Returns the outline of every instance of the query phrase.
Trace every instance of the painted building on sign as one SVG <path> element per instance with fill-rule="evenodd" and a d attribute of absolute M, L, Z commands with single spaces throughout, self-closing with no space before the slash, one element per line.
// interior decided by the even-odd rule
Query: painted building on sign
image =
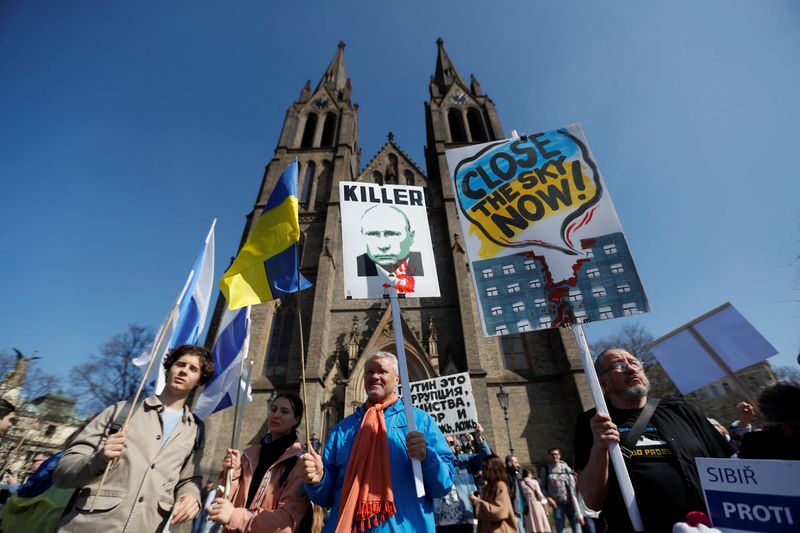
<path fill-rule="evenodd" d="M 491 332 L 501 335 L 526 332 L 551 327 L 554 313 L 554 305 L 548 298 L 548 274 L 539 257 L 522 254 L 474 262 L 478 289 L 484 297 L 480 301 L 484 317 Z M 574 323 L 583 323 L 637 314 L 647 308 L 644 292 L 626 242 L 621 232 L 581 241 L 582 248 L 587 251 L 588 260 L 582 262 L 575 276 L 575 282 L 562 297 L 568 300 L 574 318 Z"/>
<path fill-rule="evenodd" d="M 523 463 L 545 460 L 547 447 L 559 446 L 570 454 L 575 416 L 591 403 L 572 334 L 558 329 L 520 333 L 501 340 L 484 336 L 450 183 L 445 149 L 505 137 L 495 105 L 474 77 L 464 80 L 439 40 L 423 116 L 426 135 L 423 165 L 413 160 L 391 133 L 379 151 L 362 162 L 358 125 L 360 108 L 353 100 L 352 84 L 346 73 L 343 42 L 317 84 L 306 83 L 295 102 L 290 103 L 272 159 L 268 163 L 242 235 L 244 242 L 281 173 L 296 158 L 300 165 L 301 272 L 314 286 L 302 293 L 253 307 L 250 353 L 255 359 L 252 379 L 254 402 L 248 406 L 242 432 L 242 448 L 257 441 L 266 429 L 266 404 L 276 392 L 300 391 L 300 328 L 295 318 L 299 304 L 306 355 L 307 415 L 313 431 L 323 440 L 334 425 L 364 401 L 363 368 L 367 355 L 377 349 L 396 351 L 391 313 L 387 301 L 345 298 L 339 182 L 420 187 L 423 195 L 441 296 L 401 300 L 401 321 L 411 382 L 468 371 L 478 415 L 492 448 L 502 455 L 509 451 L 502 411 L 497 396 L 501 384 L 510 396 L 512 446 Z M 230 445 L 232 416 L 223 411 L 207 418 L 207 458 L 204 467 L 208 474 L 217 472 L 226 448 Z M 224 303 L 219 299 L 209 332 L 209 345 L 215 337 Z M 347 193 L 359 200 L 370 188 L 349 188 Z M 396 90 L 416 90 L 414 84 Z"/>

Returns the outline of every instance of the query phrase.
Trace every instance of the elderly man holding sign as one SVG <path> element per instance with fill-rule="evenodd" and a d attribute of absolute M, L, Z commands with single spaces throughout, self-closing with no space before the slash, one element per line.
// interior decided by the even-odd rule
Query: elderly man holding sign
<path fill-rule="evenodd" d="M 365 362 L 364 386 L 369 399 L 332 430 L 322 458 L 312 448 L 301 459 L 307 494 L 313 502 L 333 509 L 322 532 L 366 530 L 374 531 L 413 532 L 434 531 L 433 498 L 445 496 L 451 488 L 454 476 L 453 456 L 434 419 L 422 410 L 413 409 L 417 431 L 409 431 L 403 401 L 397 398 L 396 388 L 400 381 L 397 358 L 389 352 L 375 352 Z M 425 492 L 422 498 L 417 498 L 411 458 L 420 461 Z"/>
<path fill-rule="evenodd" d="M 705 511 L 705 506 L 695 461 L 697 457 L 725 458 L 733 454 L 733 449 L 701 413 L 682 400 L 659 400 L 648 396 L 649 382 L 638 359 L 622 348 L 611 348 L 601 353 L 596 360 L 595 368 L 609 407 L 607 415 L 593 409 L 582 414 L 578 419 L 575 440 L 575 466 L 578 471 L 578 486 L 589 509 L 600 510 L 610 532 L 634 531 L 625 509 L 615 473 L 609 467 L 609 446 L 615 442 L 620 443 L 647 532 L 671 532 L 673 524 L 683 521 L 689 511 Z"/>

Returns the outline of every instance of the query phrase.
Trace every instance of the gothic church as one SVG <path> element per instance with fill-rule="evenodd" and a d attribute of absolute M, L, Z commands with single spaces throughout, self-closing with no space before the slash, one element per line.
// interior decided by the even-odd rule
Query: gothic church
<path fill-rule="evenodd" d="M 522 464 L 543 463 L 549 446 L 559 446 L 570 461 L 575 416 L 592 405 L 573 337 L 568 331 L 553 329 L 497 338 L 483 337 L 446 163 L 445 149 L 505 137 L 494 103 L 473 76 L 468 84 L 453 64 L 440 38 L 437 42 L 437 57 L 425 109 L 426 139 L 424 167 L 419 165 L 406 154 L 392 135 L 363 168 L 358 136 L 358 104 L 351 101 L 351 82 L 346 73 L 343 42 L 316 87 L 306 84 L 287 112 L 276 149 L 265 171 L 258 196 L 243 233 L 243 243 L 284 168 L 296 158 L 300 164 L 301 271 L 314 285 L 299 295 L 303 331 L 296 322 L 298 295 L 253 307 L 250 354 L 255 360 L 252 383 L 254 402 L 248 405 L 241 434 L 240 449 L 256 442 L 266 431 L 267 403 L 276 392 L 289 391 L 300 392 L 301 373 L 300 358 L 301 335 L 307 355 L 306 374 L 308 401 L 305 412 L 312 430 L 323 442 L 331 428 L 364 400 L 363 369 L 365 356 L 376 349 L 396 352 L 389 301 L 344 299 L 338 182 L 345 181 L 423 186 L 442 297 L 401 300 L 402 322 L 411 381 L 469 371 L 479 416 L 491 448 L 502 457 L 512 448 Z M 230 445 L 233 412 L 231 408 L 208 417 L 204 470 L 209 475 L 218 471 L 226 448 Z M 213 343 L 224 303 L 220 295 L 208 335 L 209 344 Z M 501 389 L 509 395 L 508 420 L 511 446 L 497 394 Z M 300 438 L 305 439 L 303 423 Z"/>

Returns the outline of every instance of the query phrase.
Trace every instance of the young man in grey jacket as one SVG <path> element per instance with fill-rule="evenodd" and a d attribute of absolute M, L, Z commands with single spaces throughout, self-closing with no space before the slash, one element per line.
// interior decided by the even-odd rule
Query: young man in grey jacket
<path fill-rule="evenodd" d="M 53 475 L 55 486 L 79 489 L 59 525 L 59 532 L 161 531 L 172 513 L 171 525 L 190 521 L 200 512 L 200 489 L 201 475 L 199 464 L 202 453 L 202 430 L 186 404 L 187 397 L 198 385 L 206 383 L 214 374 L 213 358 L 207 350 L 199 346 L 183 345 L 172 350 L 165 359 L 166 384 L 163 393 L 149 397 L 135 407 L 127 427 L 108 435 L 109 429 L 126 406 L 126 402 L 120 402 L 105 409 L 73 441 L 58 464 Z M 109 461 L 112 465 L 102 489 L 98 492 L 101 478 Z M 90 512 L 96 494 L 94 511 Z"/>

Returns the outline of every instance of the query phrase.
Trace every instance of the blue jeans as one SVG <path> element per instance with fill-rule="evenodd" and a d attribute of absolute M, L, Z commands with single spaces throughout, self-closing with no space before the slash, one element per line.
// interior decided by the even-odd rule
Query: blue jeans
<path fill-rule="evenodd" d="M 597 519 L 588 516 L 584 516 L 584 520 L 585 522 L 583 527 L 586 531 L 586 533 L 596 533 L 597 529 Z"/>
<path fill-rule="evenodd" d="M 559 503 L 559 505 L 554 510 L 554 518 L 556 533 L 563 533 L 565 524 L 565 515 L 568 519 L 573 533 L 582 533 L 581 527 L 576 513 L 569 502 Z"/>

